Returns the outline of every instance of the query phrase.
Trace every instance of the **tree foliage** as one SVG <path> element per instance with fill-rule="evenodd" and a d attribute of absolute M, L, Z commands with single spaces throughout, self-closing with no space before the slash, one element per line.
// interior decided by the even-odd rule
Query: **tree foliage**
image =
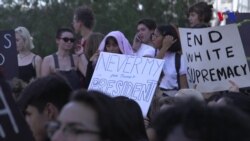
<path fill-rule="evenodd" d="M 33 51 L 43 56 L 48 55 L 56 50 L 55 37 L 55 33 L 58 28 L 65 26 L 70 27 L 72 22 L 74 9 L 79 6 L 86 4 L 92 7 L 96 17 L 95 31 L 101 32 L 105 34 L 113 30 L 119 30 L 125 33 L 131 42 L 136 31 L 136 22 L 142 18 L 154 18 L 159 24 L 166 23 L 164 24 L 173 23 L 183 27 L 187 26 L 186 15 L 187 10 L 190 5 L 198 0 L 159 0 L 155 1 L 147 0 L 57 0 L 21 0 L 17 1 L 13 0 L 2 0 L 3 4 L 0 8 L 0 14 L 1 18 L 0 23 L 1 30 L 6 29 L 13 29 L 19 26 L 24 26 L 29 29 L 34 39 L 34 43 L 36 47 Z"/>

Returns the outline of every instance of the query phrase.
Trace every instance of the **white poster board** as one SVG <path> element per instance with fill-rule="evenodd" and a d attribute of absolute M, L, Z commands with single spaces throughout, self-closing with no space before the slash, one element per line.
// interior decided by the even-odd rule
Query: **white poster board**
<path fill-rule="evenodd" d="M 234 81 L 239 87 L 246 87 L 250 86 L 250 76 L 249 69 L 243 47 L 240 37 L 237 25 L 235 23 L 230 25 L 222 26 L 218 27 L 206 28 L 193 29 L 189 28 L 179 28 L 180 33 L 181 37 L 181 43 L 183 52 L 187 65 L 187 77 L 189 85 L 192 88 L 197 83 L 197 90 L 204 92 L 213 92 L 217 91 L 228 90 L 231 85 L 228 80 Z"/>
<path fill-rule="evenodd" d="M 144 116 L 146 116 L 157 85 L 158 80 L 160 76 L 164 62 L 163 60 L 151 58 L 141 57 L 136 56 L 107 53 L 101 52 L 94 72 L 88 90 L 97 90 L 105 93 L 113 97 L 118 96 L 125 96 L 135 100 L 140 106 L 142 110 Z"/>

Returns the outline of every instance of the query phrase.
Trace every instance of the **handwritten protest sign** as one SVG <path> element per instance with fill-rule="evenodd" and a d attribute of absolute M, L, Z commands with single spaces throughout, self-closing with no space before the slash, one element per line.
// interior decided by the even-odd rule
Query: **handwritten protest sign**
<path fill-rule="evenodd" d="M 10 30 L 6 31 L 0 31 L 0 67 L 3 68 L 4 74 L 6 78 L 7 79 L 9 80 L 17 76 L 18 72 L 17 56 L 16 43 L 15 34 L 14 30 Z"/>
<path fill-rule="evenodd" d="M 8 85 L 4 80 L 2 76 L 2 74 L 0 74 L 0 141 L 34 141 L 34 139 L 30 130 L 26 122 L 20 111 L 19 111 L 15 102 L 11 95 L 11 91 L 9 86 Z"/>
<path fill-rule="evenodd" d="M 229 80 L 232 80 L 241 87 L 245 87 L 250 86 L 250 75 L 248 66 L 237 26 L 234 24 L 219 27 L 207 28 L 196 29 L 180 28 L 181 41 L 183 52 L 185 56 L 187 64 L 187 76 L 189 85 L 191 88 L 195 84 L 197 84 L 197 89 L 202 92 L 211 92 L 224 90 L 228 90 L 230 86 Z"/>
<path fill-rule="evenodd" d="M 113 97 L 122 95 L 128 97 L 137 101 L 141 108 L 145 117 L 147 113 L 155 90 L 160 74 L 161 73 L 164 61 L 159 59 L 147 58 L 135 56 L 123 55 L 110 53 L 106 53 L 102 52 L 99 57 L 97 64 L 88 89 L 96 90 L 101 91 Z"/>

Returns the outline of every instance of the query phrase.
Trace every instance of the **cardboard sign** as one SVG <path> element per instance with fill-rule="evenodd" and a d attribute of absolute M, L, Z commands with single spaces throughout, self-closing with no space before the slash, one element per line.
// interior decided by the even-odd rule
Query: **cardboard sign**
<path fill-rule="evenodd" d="M 16 43 L 15 34 L 14 30 L 9 30 L 7 31 L 0 31 L 0 65 L 3 69 L 4 74 L 7 80 L 9 80 L 15 77 L 17 77 L 18 73 L 17 53 L 16 47 Z"/>
<path fill-rule="evenodd" d="M 156 88 L 157 84 L 164 62 L 164 60 L 149 58 L 135 56 L 115 54 L 111 53 L 106 53 L 102 52 L 100 55 L 94 72 L 88 89 L 96 90 L 101 91 L 113 97 L 122 95 L 128 97 L 137 101 L 141 108 L 144 116 L 146 116 L 154 93 Z"/>
<path fill-rule="evenodd" d="M 9 87 L 7 83 L 1 78 L 0 79 L 0 141 L 34 141 L 34 139 L 30 130 L 23 116 L 17 106 L 14 100 L 11 96 L 11 92 Z"/>
<path fill-rule="evenodd" d="M 246 87 L 250 86 L 250 75 L 248 66 L 237 26 L 236 24 L 227 25 L 219 27 L 207 28 L 194 29 L 186 28 L 180 28 L 181 41 L 183 53 L 186 59 L 187 67 L 187 75 L 189 87 L 193 87 L 197 83 L 197 90 L 204 92 L 212 92 L 217 91 L 228 90 L 231 85 L 228 80 L 234 81 L 240 87 Z"/>

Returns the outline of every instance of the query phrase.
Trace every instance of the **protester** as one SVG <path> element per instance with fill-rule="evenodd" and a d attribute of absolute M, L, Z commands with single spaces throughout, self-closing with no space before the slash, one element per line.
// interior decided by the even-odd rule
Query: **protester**
<path fill-rule="evenodd" d="M 196 101 L 195 99 L 191 99 L 183 103 L 181 103 L 159 113 L 152 123 L 153 135 L 152 139 L 156 141 L 189 141 L 193 140 L 198 141 L 248 141 L 250 138 L 249 131 L 250 133 L 250 124 L 249 117 L 239 110 L 232 107 L 222 106 L 207 106 L 205 103 Z"/>
<path fill-rule="evenodd" d="M 129 134 L 137 141 L 147 141 L 148 139 L 145 126 L 144 124 L 144 120 L 142 112 L 140 107 L 138 103 L 135 101 L 124 96 L 116 96 L 118 97 L 114 97 L 115 102 L 117 105 L 118 110 L 117 111 L 119 115 L 119 118 L 124 125 L 124 127 L 128 133 Z"/>
<path fill-rule="evenodd" d="M 68 28 L 60 28 L 57 30 L 56 37 L 56 42 L 58 47 L 56 53 L 49 55 L 45 57 L 42 63 L 42 67 L 41 72 L 42 76 L 46 76 L 52 73 L 59 73 L 63 75 L 67 80 L 73 89 L 78 89 L 82 87 L 80 79 L 82 75 L 83 77 L 84 72 L 85 68 L 84 70 L 83 64 L 81 60 L 78 56 L 71 53 L 71 50 L 73 46 L 73 44 L 75 40 L 74 35 L 72 30 Z"/>
<path fill-rule="evenodd" d="M 246 114 L 250 116 L 250 97 L 247 95 L 240 92 L 225 92 L 227 93 L 217 94 L 219 95 L 213 98 L 214 102 L 215 103 L 209 103 L 209 105 L 227 105 L 235 107 L 241 110 L 246 113 Z"/>
<path fill-rule="evenodd" d="M 48 122 L 56 119 L 59 113 L 59 112 L 63 106 L 68 100 L 70 94 L 72 90 L 64 78 L 59 75 L 53 74 L 52 74 L 45 77 L 38 78 L 38 79 L 32 82 L 24 89 L 19 98 L 17 101 L 19 107 L 24 114 L 27 122 L 30 127 L 31 130 L 36 141 L 47 141 L 49 140 L 46 133 L 46 129 L 45 127 L 47 123 Z"/>
<path fill-rule="evenodd" d="M 19 26 L 15 29 L 16 43 L 18 54 L 17 56 L 18 60 L 18 77 L 26 83 L 29 83 L 31 79 L 33 79 L 39 77 L 41 74 L 40 70 L 41 68 L 42 58 L 38 55 L 33 53 L 31 50 L 34 48 L 33 39 L 30 34 L 30 33 L 27 29 L 27 28 Z"/>
<path fill-rule="evenodd" d="M 175 28 L 171 25 L 159 25 L 155 30 L 152 36 L 152 40 L 154 44 L 154 45 L 159 51 L 156 57 L 156 58 L 160 59 L 164 59 L 165 61 L 163 66 L 162 75 L 159 79 L 159 86 L 157 86 L 156 91 L 151 104 L 150 114 L 149 115 L 151 119 L 160 108 L 160 102 L 162 98 L 167 97 L 174 97 L 178 90 L 184 88 L 188 88 L 187 80 L 186 75 L 186 67 L 185 63 L 184 58 L 181 53 L 181 49 L 180 40 L 177 32 Z"/>
<path fill-rule="evenodd" d="M 98 49 L 99 45 L 105 36 L 101 33 L 95 32 L 91 34 L 86 42 L 85 51 L 86 49 L 86 56 L 89 61 L 88 62 L 86 73 L 85 86 L 85 88 L 88 88 L 90 82 L 94 71 L 94 65 L 92 61 L 89 59 L 93 56 L 94 59 L 97 51 L 98 53 Z"/>
<path fill-rule="evenodd" d="M 197 3 L 196 3 L 189 8 L 188 14 L 188 18 L 190 26 L 190 27 L 194 28 L 198 28 L 209 27 L 210 25 L 210 23 L 209 23 L 212 18 L 212 5 L 209 5 L 205 2 L 199 2 Z"/>
<path fill-rule="evenodd" d="M 185 88 L 189 87 L 188 86 L 186 76 L 186 67 L 185 63 L 184 58 L 181 54 L 181 49 L 180 40 L 178 36 L 178 34 L 174 27 L 171 25 L 161 25 L 156 28 L 156 29 L 152 37 L 155 47 L 159 49 L 160 50 L 158 54 L 157 53 L 157 58 L 162 59 L 166 60 L 165 61 L 163 68 L 163 77 L 160 81 L 160 85 L 159 86 L 165 95 L 174 96 L 178 89 Z"/>
<path fill-rule="evenodd" d="M 151 37 L 156 27 L 156 24 L 154 20 L 153 19 L 149 19 L 145 18 L 146 19 L 142 19 L 137 22 L 137 32 L 134 38 L 133 43 L 133 49 L 135 53 L 135 55 L 143 57 L 155 57 L 156 55 L 157 50 L 152 46 L 154 46 Z"/>
<path fill-rule="evenodd" d="M 79 90 L 74 92 L 70 101 L 67 105 L 64 106 L 59 116 L 57 121 L 50 124 L 51 130 L 49 130 L 52 137 L 52 141 L 77 141 L 75 140 L 84 141 L 127 141 L 133 141 L 131 135 L 127 134 L 127 133 L 123 127 L 124 123 L 120 122 L 119 118 L 116 113 L 116 107 L 113 99 L 110 97 L 100 92 L 94 91 Z"/>
<path fill-rule="evenodd" d="M 95 65 L 98 59 L 100 52 L 105 52 L 121 54 L 129 55 L 133 55 L 133 51 L 131 46 L 129 42 L 123 33 L 119 31 L 111 31 L 113 32 L 109 32 L 104 38 L 100 44 L 99 47 L 98 51 L 91 57 L 90 62 L 91 60 L 94 64 L 92 65 Z"/>

